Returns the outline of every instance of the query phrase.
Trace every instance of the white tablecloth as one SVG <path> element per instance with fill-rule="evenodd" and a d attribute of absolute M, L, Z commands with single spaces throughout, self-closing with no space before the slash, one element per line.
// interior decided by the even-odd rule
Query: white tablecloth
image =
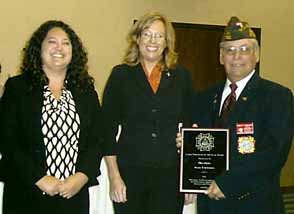
<path fill-rule="evenodd" d="M 4 186 L 3 182 L 0 182 L 0 214 L 2 214 L 2 205 L 3 191 Z"/>

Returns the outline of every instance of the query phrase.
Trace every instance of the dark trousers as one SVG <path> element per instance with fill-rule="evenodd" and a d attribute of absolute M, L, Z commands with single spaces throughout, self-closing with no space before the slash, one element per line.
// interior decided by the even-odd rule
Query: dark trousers
<path fill-rule="evenodd" d="M 3 214 L 50 214 L 89 214 L 89 195 L 87 187 L 82 188 L 81 191 L 74 196 L 70 199 L 65 199 L 59 196 L 55 196 L 43 195 L 41 191 L 36 187 L 31 190 L 23 191 L 23 189 L 14 189 L 7 187 L 4 188 Z"/>
<path fill-rule="evenodd" d="M 181 214 L 183 207 L 183 201 L 184 199 L 183 194 L 179 193 L 179 189 L 178 180 L 179 176 L 177 168 L 168 168 L 146 167 L 121 167 L 120 169 L 121 175 L 127 187 L 127 203 L 114 203 L 115 214 Z"/>
<path fill-rule="evenodd" d="M 89 214 L 89 195 L 88 188 L 84 187 L 74 196 L 70 199 L 65 199 L 59 196 L 50 197 L 48 195 L 44 197 L 41 201 L 39 208 L 42 212 L 39 213 L 42 214 L 54 214 L 52 213 L 59 214 Z"/>

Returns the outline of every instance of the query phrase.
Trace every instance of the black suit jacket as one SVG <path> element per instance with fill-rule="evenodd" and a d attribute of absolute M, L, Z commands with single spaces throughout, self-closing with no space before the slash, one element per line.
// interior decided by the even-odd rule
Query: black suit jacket
<path fill-rule="evenodd" d="M 226 196 L 226 199 L 217 201 L 208 199 L 206 196 L 200 196 L 198 203 L 199 207 L 199 213 L 209 213 L 241 214 L 282 213 L 282 201 L 279 184 L 280 172 L 287 158 L 293 134 L 293 97 L 290 90 L 278 84 L 262 79 L 255 73 L 249 81 L 239 97 L 233 110 L 230 114 L 228 122 L 225 126 L 230 129 L 230 170 L 223 173 L 216 177 L 215 181 Z M 195 116 L 195 120 L 203 127 L 212 127 L 217 123 L 222 93 L 224 87 L 224 83 L 222 83 L 199 96 L 199 101 L 204 104 L 201 110 Z M 253 137 L 255 144 L 255 151 L 246 154 L 242 154 L 238 146 L 244 137 Z M 247 134 L 237 131 L 236 125 L 252 123 L 254 130 L 252 134 Z"/>
<path fill-rule="evenodd" d="M 4 159 L 2 154 L 3 152 L 3 139 L 2 141 L 0 137 L 0 182 L 3 181 L 4 181 L 4 170 L 5 168 L 4 163 Z M 0 98 L 0 113 L 1 111 L 1 96 Z M 0 122 L 3 119 L 0 114 Z M 1 126 L 0 128 L 1 130 Z"/>
<path fill-rule="evenodd" d="M 108 81 L 104 92 L 102 110 L 103 108 L 103 114 L 106 118 L 107 136 L 107 144 L 105 154 L 116 154 L 120 165 L 133 166 L 148 166 L 173 167 L 178 165 L 178 157 L 175 145 L 175 137 L 178 130 L 178 123 L 187 123 L 191 118 L 191 105 L 192 83 L 190 73 L 184 68 L 179 66 L 174 69 L 163 71 L 160 84 L 157 93 L 154 94 L 147 79 L 141 64 L 134 66 L 130 66 L 123 64 L 114 67 Z M 117 144 L 115 138 L 117 133 L 118 124 L 122 124 L 122 133 Z"/>
<path fill-rule="evenodd" d="M 18 199 L 30 202 L 34 194 L 42 194 L 36 187 L 35 183 L 46 174 L 45 168 L 46 164 L 45 155 L 45 148 L 42 135 L 41 126 L 41 113 L 43 98 L 43 93 L 41 89 L 32 89 L 24 77 L 22 75 L 11 78 L 6 82 L 4 95 L 1 100 L 1 142 L 3 146 L 3 155 L 5 163 L 5 190 L 4 201 L 9 203 Z M 102 119 L 98 97 L 94 89 L 88 92 L 80 93 L 74 88 L 69 86 L 69 90 L 72 92 L 76 105 L 76 109 L 80 117 L 80 137 L 78 145 L 79 151 L 76 166 L 76 172 L 82 172 L 88 176 L 89 180 L 88 185 L 92 185 L 97 183 L 96 177 L 100 174 L 99 168 L 102 155 L 101 146 L 101 127 Z"/>

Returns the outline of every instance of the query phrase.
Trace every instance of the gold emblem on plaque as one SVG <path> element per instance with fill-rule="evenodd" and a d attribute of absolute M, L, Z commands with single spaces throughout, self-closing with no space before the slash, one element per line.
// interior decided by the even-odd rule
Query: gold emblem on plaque
<path fill-rule="evenodd" d="M 214 147 L 214 138 L 210 133 L 204 134 L 205 133 L 201 133 L 195 138 L 196 142 L 195 146 L 198 150 L 203 151 L 211 151 Z"/>

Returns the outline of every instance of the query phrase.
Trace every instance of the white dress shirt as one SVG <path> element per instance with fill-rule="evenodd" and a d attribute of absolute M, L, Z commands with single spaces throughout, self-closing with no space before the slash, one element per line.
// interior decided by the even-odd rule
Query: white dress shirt
<path fill-rule="evenodd" d="M 248 82 L 251 78 L 255 72 L 255 70 L 254 69 L 251 73 L 241 80 L 236 82 L 237 88 L 235 92 L 236 94 L 236 101 L 237 101 L 241 93 L 245 87 Z M 228 79 L 227 78 L 226 82 L 222 95 L 221 103 L 219 111 L 219 115 L 222 108 L 222 106 L 226 98 L 231 92 L 231 88 L 229 87 L 232 82 Z"/>

